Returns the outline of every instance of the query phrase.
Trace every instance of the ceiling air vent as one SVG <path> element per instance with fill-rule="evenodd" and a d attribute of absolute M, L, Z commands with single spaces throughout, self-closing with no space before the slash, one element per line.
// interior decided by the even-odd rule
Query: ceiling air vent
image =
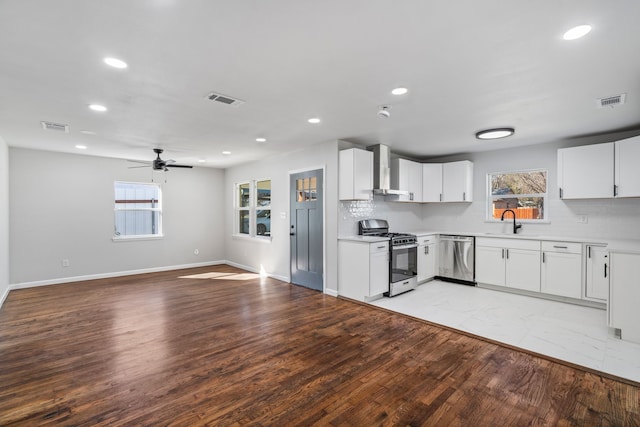
<path fill-rule="evenodd" d="M 68 125 L 51 122 L 42 121 L 41 124 L 43 129 L 46 130 L 60 131 L 61 132 L 68 133 L 69 131 L 69 127 Z"/>
<path fill-rule="evenodd" d="M 625 103 L 626 96 L 626 92 L 625 94 L 618 95 L 602 98 L 601 98 L 597 100 L 598 108 L 613 107 L 620 105 Z"/>
<path fill-rule="evenodd" d="M 246 102 L 239 99 L 213 92 L 212 92 L 207 95 L 207 97 L 209 100 L 236 107 L 238 107 Z"/>

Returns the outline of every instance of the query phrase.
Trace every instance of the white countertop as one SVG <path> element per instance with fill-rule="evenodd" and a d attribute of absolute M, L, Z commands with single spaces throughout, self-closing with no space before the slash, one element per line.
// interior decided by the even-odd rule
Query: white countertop
<path fill-rule="evenodd" d="M 429 230 L 398 230 L 401 232 L 411 234 L 418 236 L 433 235 L 452 235 L 482 237 L 532 240 L 549 241 L 570 242 L 601 245 L 607 246 L 611 252 L 623 252 L 640 253 L 640 240 L 610 240 L 602 238 L 586 238 L 555 236 L 518 234 L 506 233 L 484 233 L 464 232 Z M 390 240 L 384 237 L 366 236 L 354 235 L 356 236 L 342 236 L 337 239 L 366 243 L 373 243 Z"/>
<path fill-rule="evenodd" d="M 351 241 L 362 243 L 368 243 L 387 242 L 389 241 L 389 237 L 370 236 L 352 235 L 354 236 L 344 236 L 338 237 L 338 240 L 342 240 Z"/>

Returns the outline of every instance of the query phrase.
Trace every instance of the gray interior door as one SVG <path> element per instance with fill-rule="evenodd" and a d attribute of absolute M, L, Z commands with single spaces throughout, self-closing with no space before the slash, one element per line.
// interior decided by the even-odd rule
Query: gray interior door
<path fill-rule="evenodd" d="M 323 170 L 315 170 L 290 175 L 291 194 L 290 199 L 290 213 L 291 223 L 290 228 L 291 250 L 291 283 L 322 291 L 323 285 Z"/>

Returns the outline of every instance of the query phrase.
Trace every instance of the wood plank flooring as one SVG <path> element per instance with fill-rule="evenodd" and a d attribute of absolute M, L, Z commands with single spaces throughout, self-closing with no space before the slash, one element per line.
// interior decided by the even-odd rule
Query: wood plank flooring
<path fill-rule="evenodd" d="M 272 279 L 237 277 L 232 273 L 247 273 L 227 265 L 57 285 L 12 291 L 0 312 L 0 425 L 113 425 L 238 426 L 242 425 L 419 426 L 570 426 L 640 426 L 640 388 L 471 337 L 402 315 L 332 297 Z M 231 274 L 215 279 L 190 279 L 177 277 L 214 271 Z"/>

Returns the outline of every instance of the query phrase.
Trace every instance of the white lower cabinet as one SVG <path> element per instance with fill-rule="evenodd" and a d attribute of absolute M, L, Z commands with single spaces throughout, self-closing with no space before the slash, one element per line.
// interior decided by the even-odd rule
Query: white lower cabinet
<path fill-rule="evenodd" d="M 417 235 L 418 242 L 417 255 L 417 282 L 420 283 L 434 278 L 436 274 L 437 258 L 437 237 L 434 235 Z"/>
<path fill-rule="evenodd" d="M 609 253 L 606 246 L 591 245 L 587 245 L 585 249 L 585 265 L 586 269 L 585 280 L 585 299 L 603 302 L 608 301 L 609 289 L 610 272 L 609 265 Z"/>
<path fill-rule="evenodd" d="M 540 292 L 540 241 L 492 238 L 476 238 L 476 282 L 481 283 L 536 292 Z"/>
<path fill-rule="evenodd" d="M 611 272 L 609 302 L 608 306 L 609 326 L 621 330 L 621 339 L 640 343 L 640 312 L 638 309 L 638 301 L 640 301 L 640 283 L 637 278 L 640 277 L 640 254 L 636 253 L 612 252 L 610 255 L 610 260 Z"/>
<path fill-rule="evenodd" d="M 338 291 L 339 295 L 361 301 L 368 301 L 388 291 L 389 285 L 389 241 L 384 241 L 372 243 L 347 240 L 339 240 L 338 245 Z"/>
<path fill-rule="evenodd" d="M 582 244 L 576 243 L 545 241 L 542 244 L 541 292 L 549 294 L 579 299 L 582 297 Z"/>

